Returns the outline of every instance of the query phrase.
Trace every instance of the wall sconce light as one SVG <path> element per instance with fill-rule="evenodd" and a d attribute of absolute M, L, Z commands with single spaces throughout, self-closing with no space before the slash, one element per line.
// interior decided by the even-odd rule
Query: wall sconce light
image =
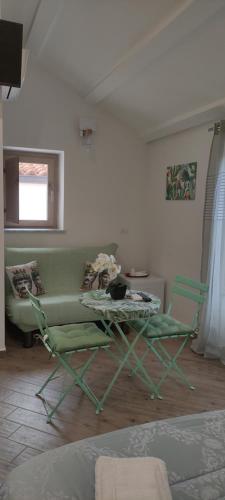
<path fill-rule="evenodd" d="M 81 118 L 80 121 L 80 131 L 81 143 L 84 148 L 88 151 L 94 147 L 96 128 L 96 120 L 91 118 Z"/>

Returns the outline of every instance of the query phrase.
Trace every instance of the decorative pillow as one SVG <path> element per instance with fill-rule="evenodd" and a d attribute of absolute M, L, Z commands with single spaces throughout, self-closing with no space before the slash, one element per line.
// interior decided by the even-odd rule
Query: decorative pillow
<path fill-rule="evenodd" d="M 97 281 L 96 279 L 98 275 L 98 272 L 94 271 L 93 267 L 91 262 L 86 262 L 83 280 L 81 286 L 81 290 L 86 291 L 94 289 L 98 288 L 97 287 Z"/>
<path fill-rule="evenodd" d="M 86 264 L 83 281 L 81 286 L 81 290 L 89 290 L 98 288 L 99 289 L 107 289 L 110 282 L 114 280 L 117 277 L 121 270 L 121 266 L 116 264 L 115 256 L 101 253 L 96 257 L 95 262 L 87 262 Z"/>
<path fill-rule="evenodd" d="M 35 296 L 39 296 L 40 295 L 45 294 L 45 290 L 41 280 L 39 269 L 39 266 L 37 261 L 33 261 L 31 267 L 31 275 L 33 283 L 35 288 L 34 293 Z"/>
<path fill-rule="evenodd" d="M 6 270 L 13 292 L 16 299 L 23 299 L 28 297 L 27 289 L 32 292 L 35 296 L 45 293 L 44 287 L 42 285 L 37 261 L 33 261 L 28 263 L 14 266 L 7 266 Z"/>
<path fill-rule="evenodd" d="M 107 289 L 109 285 L 109 284 L 114 278 L 111 273 L 110 273 L 108 269 L 106 269 L 98 273 L 98 289 Z"/>

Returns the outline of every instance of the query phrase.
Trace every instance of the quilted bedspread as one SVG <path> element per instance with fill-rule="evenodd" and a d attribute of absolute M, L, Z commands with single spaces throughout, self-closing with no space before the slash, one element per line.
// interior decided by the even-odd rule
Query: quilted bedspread
<path fill-rule="evenodd" d="M 6 500 L 94 500 L 95 496 L 94 486 L 95 482 L 95 464 L 97 457 L 103 455 L 113 457 L 128 457 L 149 456 L 158 457 L 164 460 L 167 467 L 172 496 L 174 500 L 220 500 L 225 499 L 225 411 L 218 411 L 158 421 L 128 428 L 73 443 L 40 455 L 13 470 L 9 475 L 1 490 L 0 498 Z"/>

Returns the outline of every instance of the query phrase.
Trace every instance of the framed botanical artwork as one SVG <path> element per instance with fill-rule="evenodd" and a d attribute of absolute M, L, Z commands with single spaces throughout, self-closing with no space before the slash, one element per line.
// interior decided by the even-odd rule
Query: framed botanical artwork
<path fill-rule="evenodd" d="M 197 162 L 193 162 L 189 163 L 180 164 L 172 166 L 168 166 L 166 170 L 166 200 L 195 200 L 196 186 Z"/>

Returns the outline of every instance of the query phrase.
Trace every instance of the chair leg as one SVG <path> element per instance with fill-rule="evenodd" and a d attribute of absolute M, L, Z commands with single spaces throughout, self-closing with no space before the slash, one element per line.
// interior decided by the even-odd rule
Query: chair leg
<path fill-rule="evenodd" d="M 163 365 L 165 369 L 157 385 L 157 389 L 159 390 L 172 369 L 176 371 L 178 375 L 180 380 L 187 386 L 191 389 L 194 389 L 194 386 L 191 385 L 186 376 L 179 366 L 177 365 L 176 361 L 180 355 L 189 340 L 189 336 L 186 336 L 180 346 L 175 355 L 171 356 L 162 345 L 160 341 L 160 347 L 164 354 L 166 361 L 161 355 L 155 347 L 153 342 L 148 340 L 146 341 L 149 348 L 155 355 Z"/>
<path fill-rule="evenodd" d="M 177 364 L 175 360 L 173 364 L 173 369 L 176 371 L 178 376 L 184 384 L 185 385 L 186 385 L 192 390 L 196 389 L 195 388 L 189 381 L 184 372 L 178 364 Z M 158 345 L 166 358 L 167 358 L 168 361 L 167 363 L 164 358 L 164 365 L 166 367 L 168 367 L 168 362 L 169 362 L 171 362 L 173 358 L 172 357 L 164 347 L 159 340 Z M 183 348 L 184 348 L 186 344 L 189 339 L 189 337 L 187 337 L 187 339 Z"/>
<path fill-rule="evenodd" d="M 56 405 L 52 408 L 50 412 L 47 413 L 47 423 L 51 423 L 51 420 L 53 415 L 56 411 L 65 398 L 71 391 L 76 384 L 76 382 L 74 382 L 68 386 L 63 392 Z"/>
<path fill-rule="evenodd" d="M 183 370 L 181 368 L 176 361 L 180 355 L 187 343 L 189 339 L 189 335 L 187 335 L 182 343 L 175 356 L 171 356 L 162 344 L 162 342 L 158 339 L 148 340 L 150 339 L 145 339 L 147 345 L 147 349 L 143 354 L 141 358 L 141 362 L 142 364 L 150 351 L 155 355 L 160 362 L 165 368 L 165 370 L 162 375 L 158 384 L 156 386 L 158 391 L 166 378 L 172 370 L 174 370 L 181 382 L 189 388 L 189 389 L 194 390 L 195 388 L 189 381 Z M 130 374 L 133 375 L 137 375 L 139 368 L 137 363 Z M 152 399 L 154 399 L 155 395 L 154 392 L 151 396 Z M 154 346 L 157 342 L 157 348 Z"/>
<path fill-rule="evenodd" d="M 60 363 L 57 363 L 57 365 L 53 371 L 52 371 L 50 375 L 46 380 L 39 390 L 39 391 L 34 395 L 39 396 L 47 385 L 53 378 L 55 374 L 59 369 L 60 367 Z"/>
<path fill-rule="evenodd" d="M 62 356 L 59 357 L 60 361 L 69 374 L 73 377 L 76 383 L 93 403 L 96 407 L 99 402 L 98 400 L 83 378 L 84 374 L 92 363 L 97 353 L 97 350 L 92 353 L 92 354 L 85 364 L 84 366 L 79 373 L 73 368 L 68 363 L 66 359 Z M 79 375 L 82 370 L 82 376 Z"/>
<path fill-rule="evenodd" d="M 86 362 L 80 367 L 79 371 L 72 367 L 67 358 L 69 357 L 66 355 L 61 355 L 57 354 L 58 359 L 58 363 L 56 367 L 42 386 L 36 395 L 42 398 L 47 412 L 47 423 L 51 422 L 52 417 L 65 398 L 72 390 L 77 384 L 80 388 L 90 400 L 96 408 L 99 404 L 99 401 L 84 379 L 84 375 L 88 370 L 96 356 L 98 349 L 96 349 L 90 356 Z M 73 382 L 62 391 L 60 396 L 55 406 L 48 411 L 48 404 L 46 400 L 40 396 L 42 392 L 49 382 L 55 378 L 55 374 L 62 365 L 66 371 L 72 378 Z"/>

